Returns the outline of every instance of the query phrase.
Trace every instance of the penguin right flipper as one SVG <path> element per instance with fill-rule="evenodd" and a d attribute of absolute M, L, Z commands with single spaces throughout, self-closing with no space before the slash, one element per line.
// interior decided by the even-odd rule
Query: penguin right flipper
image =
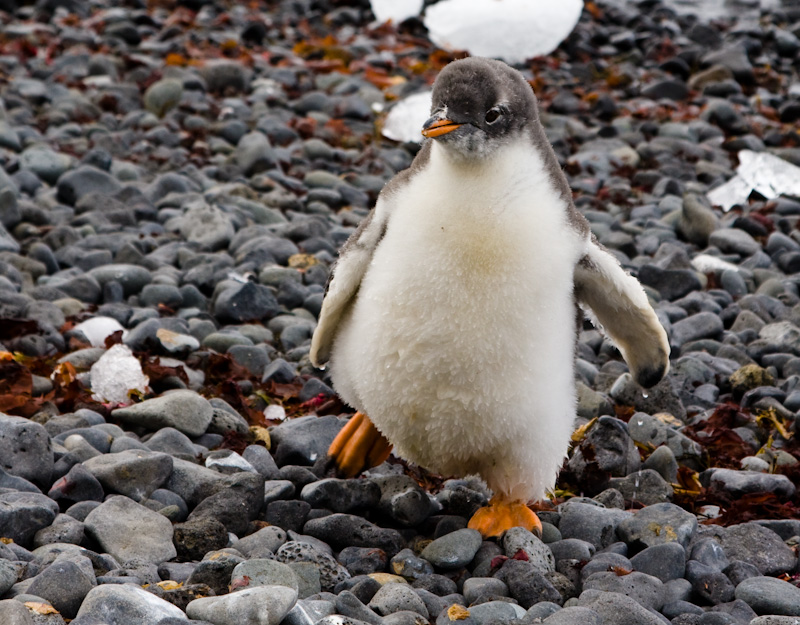
<path fill-rule="evenodd" d="M 314 366 L 321 368 L 328 362 L 340 321 L 351 304 L 359 289 L 362 280 L 372 260 L 375 250 L 383 237 L 388 220 L 388 211 L 380 198 L 375 207 L 361 222 L 342 248 L 327 284 L 318 323 L 312 338 L 310 353 L 310 360 Z"/>
<path fill-rule="evenodd" d="M 650 387 L 658 383 L 668 371 L 670 349 L 667 335 L 650 304 L 642 287 L 637 280 L 622 269 L 617 260 L 592 238 L 586 254 L 579 262 L 574 271 L 575 293 L 578 302 L 584 310 L 589 309 L 597 323 L 620 350 L 628 365 L 635 380 L 643 387 Z"/>

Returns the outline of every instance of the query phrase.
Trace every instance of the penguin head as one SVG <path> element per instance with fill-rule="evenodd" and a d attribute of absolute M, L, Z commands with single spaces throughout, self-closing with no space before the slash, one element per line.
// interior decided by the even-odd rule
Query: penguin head
<path fill-rule="evenodd" d="M 440 143 L 451 154 L 468 160 L 486 158 L 502 146 L 523 136 L 530 124 L 538 124 L 538 114 L 536 100 L 531 87 L 521 74 L 503 62 L 482 58 L 472 57 L 450 63 L 441 72 L 433 85 L 431 117 L 424 124 L 421 134 Z"/>

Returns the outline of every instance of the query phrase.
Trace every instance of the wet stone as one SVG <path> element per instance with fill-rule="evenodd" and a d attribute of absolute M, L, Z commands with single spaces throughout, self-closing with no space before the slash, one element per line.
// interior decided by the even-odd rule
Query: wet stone
<path fill-rule="evenodd" d="M 495 576 L 508 586 L 510 596 L 516 600 L 523 608 L 527 609 L 541 601 L 548 601 L 559 604 L 563 603 L 563 598 L 553 585 L 549 582 L 545 576 L 537 572 L 534 566 L 527 562 L 518 560 L 507 560 Z"/>

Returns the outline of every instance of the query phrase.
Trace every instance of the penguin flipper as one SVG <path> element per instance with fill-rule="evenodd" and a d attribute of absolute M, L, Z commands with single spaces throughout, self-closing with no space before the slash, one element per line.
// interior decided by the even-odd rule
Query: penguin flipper
<path fill-rule="evenodd" d="M 362 280 L 371 262 L 374 252 L 384 235 L 388 218 L 383 204 L 380 199 L 374 209 L 362 220 L 357 229 L 350 237 L 340 251 L 339 258 L 335 264 L 327 284 L 318 323 L 313 335 L 309 354 L 312 364 L 317 367 L 323 367 L 330 357 L 334 339 L 340 322 L 359 289 Z"/>
<path fill-rule="evenodd" d="M 587 253 L 576 266 L 574 274 L 575 294 L 578 302 L 585 311 L 588 307 L 593 322 L 616 344 L 629 366 L 634 379 L 643 387 L 651 387 L 658 383 L 668 371 L 670 347 L 667 335 L 650 304 L 642 287 L 636 279 L 622 269 L 617 260 L 592 238 Z"/>

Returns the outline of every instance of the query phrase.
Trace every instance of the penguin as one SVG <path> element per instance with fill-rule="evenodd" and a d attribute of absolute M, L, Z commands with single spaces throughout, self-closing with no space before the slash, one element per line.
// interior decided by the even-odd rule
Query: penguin
<path fill-rule="evenodd" d="M 449 63 L 440 73 L 433 86 L 431 116 L 423 126 L 424 143 L 410 166 L 384 185 L 374 207 L 344 245 L 331 274 L 310 348 L 310 360 L 318 368 L 328 366 L 335 391 L 357 411 L 334 440 L 328 452 L 342 476 L 353 476 L 384 461 L 391 452 L 426 469 L 448 476 L 479 475 L 493 492 L 489 505 L 478 510 L 468 524 L 486 537 L 498 536 L 514 525 L 540 532 L 541 523 L 527 504 L 543 498 L 554 485 L 570 443 L 576 411 L 574 363 L 577 339 L 576 323 L 586 309 L 594 323 L 617 345 L 639 385 L 653 387 L 669 368 L 669 341 L 640 284 L 593 238 L 587 222 L 574 205 L 571 191 L 541 123 L 534 91 L 521 74 L 501 61 L 472 57 Z"/>

